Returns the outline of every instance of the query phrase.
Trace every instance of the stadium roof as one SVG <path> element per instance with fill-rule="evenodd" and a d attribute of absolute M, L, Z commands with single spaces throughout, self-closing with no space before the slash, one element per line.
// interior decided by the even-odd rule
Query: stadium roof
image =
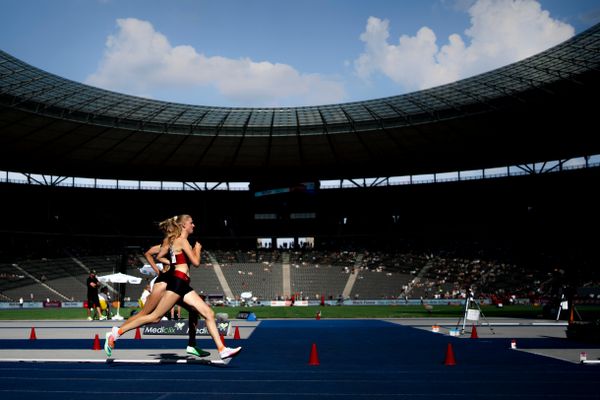
<path fill-rule="evenodd" d="M 179 104 L 136 97 L 95 88 L 47 73 L 0 51 L 0 169 L 42 174 L 121 179 L 189 181 L 268 181 L 282 177 L 290 181 L 408 175 L 484 168 L 568 158 L 600 153 L 597 125 L 600 57 L 600 28 L 599 24 L 555 47 L 527 59 L 474 77 L 434 88 L 392 97 L 343 104 L 282 108 L 230 108 Z"/>

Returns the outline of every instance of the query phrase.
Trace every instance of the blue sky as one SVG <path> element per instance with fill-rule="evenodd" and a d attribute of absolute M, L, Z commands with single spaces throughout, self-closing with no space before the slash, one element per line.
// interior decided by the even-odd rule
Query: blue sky
<path fill-rule="evenodd" d="M 37 67 L 66 78 L 120 92 L 174 102 L 220 106 L 276 107 L 339 103 L 396 95 L 461 79 L 525 58 L 563 41 L 600 21 L 600 0 L 279 0 L 169 0 L 3 0 L 0 18 L 0 49 Z"/>

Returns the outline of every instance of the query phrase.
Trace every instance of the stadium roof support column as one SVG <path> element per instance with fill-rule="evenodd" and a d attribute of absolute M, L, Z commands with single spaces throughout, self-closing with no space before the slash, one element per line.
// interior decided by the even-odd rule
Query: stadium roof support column
<path fill-rule="evenodd" d="M 226 298 L 234 299 L 235 298 L 231 289 L 229 286 L 227 281 L 217 260 L 212 254 L 209 254 L 209 258 L 212 264 L 215 273 L 219 281 L 220 285 L 223 289 L 224 294 Z"/>
<path fill-rule="evenodd" d="M 283 297 L 288 299 L 291 295 L 291 282 L 290 265 L 289 260 L 290 258 L 288 253 L 284 253 L 282 257 L 282 265 L 283 287 Z"/>
<path fill-rule="evenodd" d="M 349 298 L 358 275 L 358 271 L 362 263 L 362 262 L 364 255 L 362 254 L 358 254 L 354 266 L 354 271 L 350 273 L 344 289 L 342 295 L 343 298 Z"/>

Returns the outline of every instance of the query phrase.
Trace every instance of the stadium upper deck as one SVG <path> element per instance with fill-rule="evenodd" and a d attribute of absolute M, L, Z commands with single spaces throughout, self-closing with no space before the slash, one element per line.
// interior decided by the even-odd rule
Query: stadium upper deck
<path fill-rule="evenodd" d="M 482 168 L 574 157 L 600 153 L 600 140 L 588 127 L 596 125 L 597 107 L 594 99 L 599 90 L 600 24 L 555 47 L 518 63 L 447 85 L 397 96 L 353 103 L 287 108 L 229 108 L 178 104 L 129 96 L 84 85 L 42 71 L 0 51 L 0 169 L 58 175 L 74 175 L 102 178 L 167 180 L 244 181 L 269 180 L 275 173 L 292 181 L 401 175 Z"/>

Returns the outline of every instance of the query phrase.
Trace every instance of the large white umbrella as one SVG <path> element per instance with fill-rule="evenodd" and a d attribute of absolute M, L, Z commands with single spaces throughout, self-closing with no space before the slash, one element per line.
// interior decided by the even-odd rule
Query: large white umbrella
<path fill-rule="evenodd" d="M 103 283 L 122 283 L 141 284 L 142 278 L 129 275 L 121 273 L 112 274 L 98 277 L 98 280 Z M 114 320 L 121 320 L 125 319 L 120 315 L 120 292 L 119 290 L 118 305 L 118 309 L 117 314 L 111 318 Z"/>
<path fill-rule="evenodd" d="M 112 274 L 98 277 L 98 280 L 103 283 L 122 283 L 141 284 L 142 278 L 129 275 L 121 273 L 115 273 L 117 274 Z"/>

